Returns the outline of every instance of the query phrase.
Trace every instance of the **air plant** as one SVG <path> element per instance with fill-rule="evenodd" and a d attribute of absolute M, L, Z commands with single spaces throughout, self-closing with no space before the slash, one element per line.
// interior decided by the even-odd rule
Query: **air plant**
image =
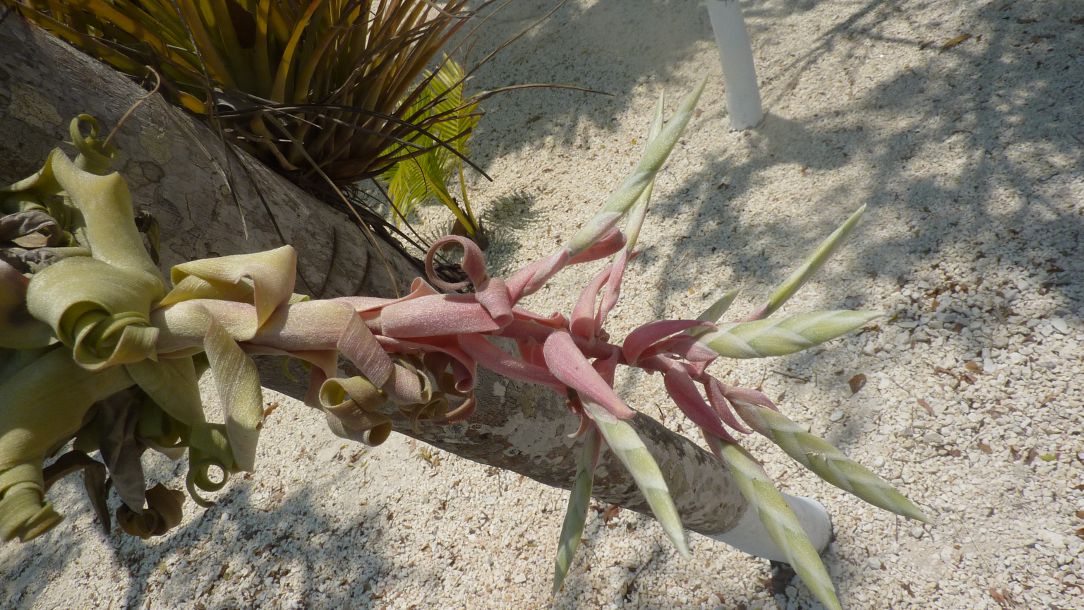
<path fill-rule="evenodd" d="M 194 113 L 219 122 L 231 140 L 297 181 L 322 183 L 325 176 L 340 186 L 379 174 L 401 160 L 417 155 L 449 138 L 431 138 L 423 145 L 416 135 L 431 134 L 446 121 L 459 122 L 459 113 L 438 113 L 431 110 L 445 101 L 439 94 L 419 104 L 429 82 L 423 73 L 443 46 L 478 11 L 465 0 L 434 2 L 427 0 L 235 0 L 213 1 L 179 0 L 0 0 L 43 28 L 128 75 L 144 79 L 150 66 L 162 77 L 162 92 L 173 102 Z"/>
<path fill-rule="evenodd" d="M 293 293 L 296 254 L 289 245 L 263 253 L 198 260 L 173 267 L 168 283 L 154 267 L 133 221 L 129 194 L 120 175 L 105 173 L 112 151 L 102 145 L 92 119 L 73 120 L 72 135 L 80 153 L 74 162 L 56 149 L 40 172 L 0 192 L 2 258 L 0 316 L 0 537 L 27 540 L 43 533 L 60 519 L 44 497 L 50 482 L 80 468 L 99 514 L 105 517 L 105 471 L 124 502 L 117 519 L 125 530 L 143 536 L 158 535 L 179 521 L 180 493 L 159 486 L 147 491 L 138 457 L 148 448 L 189 457 L 188 492 L 201 503 L 200 492 L 220 489 L 229 473 L 252 469 L 262 412 L 254 355 L 282 355 L 306 361 L 311 367 L 307 403 L 322 410 L 336 434 L 375 445 L 388 438 L 395 409 L 414 420 L 459 421 L 471 416 L 477 367 L 553 389 L 580 419 L 581 457 L 556 557 L 554 587 L 560 589 L 582 532 L 598 453 L 607 446 L 628 470 L 677 550 L 689 554 L 684 530 L 662 472 L 628 420 L 637 415 L 612 388 L 619 364 L 661 374 L 673 402 L 698 426 L 780 548 L 817 597 L 829 607 L 839 608 L 828 574 L 796 518 L 757 462 L 738 443 L 735 432 L 763 434 L 816 474 L 871 503 L 920 520 L 920 510 L 880 478 L 788 420 L 763 393 L 727 385 L 706 370 L 718 357 L 749 358 L 793 353 L 847 333 L 877 316 L 874 312 L 824 311 L 769 318 L 816 270 L 858 221 L 860 209 L 747 320 L 716 323 L 736 296 L 729 292 L 697 319 L 650 321 L 613 344 L 603 325 L 612 311 L 646 211 L 653 180 L 693 113 L 702 83 L 664 125 L 660 105 L 644 155 L 630 176 L 587 224 L 558 250 L 504 278 L 489 277 L 481 250 L 469 239 L 449 235 L 435 243 L 426 258 L 428 282 L 416 278 L 409 295 L 398 299 L 359 297 L 313 300 Z M 566 267 L 611 256 L 615 258 L 585 286 L 570 315 L 541 316 L 516 305 Z M 203 369 L 209 369 L 224 406 L 225 422 L 207 423 L 195 381 Z M 434 273 L 433 258 L 447 247 L 461 249 L 467 281 L 449 284 Z M 73 441 L 70 450 L 43 470 L 43 462 Z M 356 369 L 344 375 L 336 365 L 340 354 Z M 515 343 L 514 353 L 490 341 L 497 336 Z M 625 216 L 630 219 L 623 233 L 616 225 Z M 89 137 L 79 131 L 81 122 L 91 127 Z"/>
<path fill-rule="evenodd" d="M 432 201 L 447 207 L 456 218 L 450 233 L 468 236 L 485 249 L 486 240 L 481 225 L 472 210 L 466 187 L 463 159 L 468 155 L 468 142 L 480 118 L 476 103 L 464 98 L 464 84 L 466 76 L 462 68 L 450 58 L 445 58 L 440 67 L 433 73 L 427 75 L 428 86 L 415 102 L 416 110 L 409 114 L 427 120 L 436 116 L 447 117 L 432 128 L 432 135 L 418 133 L 409 140 L 425 152 L 398 162 L 380 177 L 386 182 L 395 222 L 404 222 L 419 205 Z M 453 175 L 458 183 L 461 202 L 449 191 L 448 184 Z"/>

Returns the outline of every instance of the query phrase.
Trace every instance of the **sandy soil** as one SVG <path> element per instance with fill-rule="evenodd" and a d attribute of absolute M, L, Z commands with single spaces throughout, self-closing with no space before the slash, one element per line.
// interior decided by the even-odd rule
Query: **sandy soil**
<path fill-rule="evenodd" d="M 878 309 L 887 313 L 875 328 L 793 357 L 715 366 L 727 379 L 764 388 L 790 414 L 896 484 L 936 518 L 922 527 L 879 511 L 814 478 L 764 442 L 748 442 L 784 489 L 824 501 L 838 532 L 825 560 L 847 608 L 1081 608 L 1084 597 L 1084 288 L 1084 171 L 1084 6 L 1072 1 L 1007 2 L 766 0 L 746 6 L 768 117 L 757 130 L 729 132 L 719 63 L 705 9 L 689 3 L 573 1 L 478 73 L 476 88 L 528 82 L 575 83 L 614 94 L 610 97 L 558 90 L 501 95 L 487 103 L 473 155 L 497 181 L 474 186 L 494 232 L 493 265 L 506 271 L 549 251 L 592 212 L 636 160 L 659 93 L 674 101 L 705 75 L 710 79 L 697 116 L 659 179 L 641 258 L 631 267 L 624 300 L 610 326 L 615 337 L 649 319 L 695 315 L 719 288 L 742 288 L 737 313 L 747 312 L 820 239 L 863 202 L 868 216 L 835 260 L 787 308 L 788 312 L 841 307 Z M 0 605 L 39 608 L 81 607 L 676 608 L 808 608 L 817 607 L 800 581 L 708 539 L 693 536 L 693 559 L 680 559 L 653 520 L 623 511 L 608 520 L 594 514 L 565 590 L 551 599 L 551 565 L 567 493 L 395 437 L 376 450 L 348 444 L 327 432 L 319 415 L 292 401 L 268 394 L 279 406 L 264 429 L 256 474 L 236 479 L 208 511 L 189 503 L 187 520 L 172 536 L 148 542 L 101 534 L 75 484 L 65 481 L 53 495 L 69 519 L 34 543 L 0 548 Z M 653 377 L 627 376 L 618 386 L 639 410 L 690 432 Z M 551 3 L 521 1 L 489 20 L 478 47 L 488 48 L 537 19 Z M 529 304 L 542 311 L 568 309 L 593 267 L 565 272 Z M 148 468 L 153 477 L 176 477 L 181 469 L 162 459 Z M 848 381 L 860 373 L 868 382 L 853 395 Z"/>

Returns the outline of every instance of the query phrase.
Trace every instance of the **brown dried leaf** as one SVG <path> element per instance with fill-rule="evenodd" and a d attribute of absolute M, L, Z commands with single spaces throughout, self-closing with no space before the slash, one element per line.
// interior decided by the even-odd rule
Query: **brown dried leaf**
<path fill-rule="evenodd" d="M 982 366 L 978 362 L 972 361 L 967 361 L 964 366 L 967 370 L 978 373 L 982 371 Z"/>
<path fill-rule="evenodd" d="M 930 416 L 933 416 L 934 414 L 932 407 L 929 402 L 924 399 L 917 399 L 917 404 L 922 407 L 925 412 Z"/>
<path fill-rule="evenodd" d="M 606 507 L 601 514 L 601 518 L 603 519 L 604 523 L 608 524 L 612 520 L 620 513 L 621 507 L 615 504 L 611 504 Z"/>
<path fill-rule="evenodd" d="M 859 373 L 850 378 L 848 382 L 852 395 L 854 395 L 864 387 L 867 381 L 867 377 L 863 373 Z"/>
<path fill-rule="evenodd" d="M 103 531 L 107 536 L 111 531 L 112 521 L 107 502 L 108 484 L 107 472 L 104 464 L 97 463 L 87 466 L 83 471 L 84 487 L 92 506 L 94 512 L 98 519 Z"/>
<path fill-rule="evenodd" d="M 1010 594 L 1003 589 L 997 589 L 991 587 L 987 590 L 992 599 L 1000 606 L 1004 608 L 1007 608 L 1014 604 L 1014 601 Z"/>
<path fill-rule="evenodd" d="M 266 420 L 275 410 L 279 408 L 280 404 L 278 401 L 272 401 L 267 404 L 264 409 L 263 414 L 263 420 Z"/>
<path fill-rule="evenodd" d="M 987 444 L 983 442 L 979 442 L 977 445 L 980 450 L 981 451 L 986 454 L 992 454 L 992 448 Z"/>
<path fill-rule="evenodd" d="M 1024 459 L 1025 463 L 1030 465 L 1038 456 L 1037 450 L 1033 447 L 1029 448 Z"/>

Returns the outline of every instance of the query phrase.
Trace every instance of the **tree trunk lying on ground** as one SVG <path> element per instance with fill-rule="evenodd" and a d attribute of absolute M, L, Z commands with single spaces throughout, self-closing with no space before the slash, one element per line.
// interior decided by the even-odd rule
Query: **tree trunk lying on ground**
<path fill-rule="evenodd" d="M 344 215 L 319 202 L 242 153 L 226 155 L 219 136 L 154 95 L 138 108 L 114 138 L 122 154 L 115 165 L 131 186 L 135 205 L 149 211 L 160 224 L 162 267 L 197 258 L 263 250 L 289 242 L 299 251 L 298 290 L 327 297 L 360 294 L 389 297 L 404 289 L 417 272 L 410 262 L 387 244 L 373 243 Z M 0 25 L 0 183 L 6 184 L 37 171 L 49 150 L 68 137 L 68 121 L 80 112 L 96 116 L 105 130 L 111 129 L 144 90 L 116 72 L 10 15 Z M 467 423 L 444 425 L 421 422 L 415 429 L 401 414 L 394 419 L 395 430 L 471 460 L 520 473 L 548 485 L 569 489 L 574 481 L 578 441 L 568 438 L 579 422 L 552 391 L 482 373 L 479 378 L 477 410 Z M 758 555 L 781 559 L 724 467 L 714 457 L 642 413 L 630 421 L 660 465 L 685 526 Z M 609 453 L 603 453 L 592 494 L 600 500 L 650 515 L 651 511 L 626 470 Z M 816 548 L 826 547 L 830 529 L 822 507 L 806 501 L 791 499 Z M 299 398 L 305 391 L 284 379 L 279 367 L 266 367 L 263 383 Z M 236 200 L 229 193 L 226 176 L 231 176 Z"/>

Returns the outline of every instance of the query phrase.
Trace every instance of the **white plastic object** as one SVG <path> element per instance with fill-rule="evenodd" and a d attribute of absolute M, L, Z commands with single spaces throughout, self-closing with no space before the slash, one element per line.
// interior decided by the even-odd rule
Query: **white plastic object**
<path fill-rule="evenodd" d="M 723 72 L 727 108 L 732 129 L 739 131 L 755 127 L 764 117 L 750 42 L 739 2 L 735 0 L 706 0 L 710 19 L 720 53 Z"/>
<path fill-rule="evenodd" d="M 753 507 L 749 506 L 737 524 L 731 529 L 723 533 L 707 535 L 712 539 L 723 542 L 733 547 L 758 557 L 786 563 L 786 558 L 780 549 L 774 544 Z M 811 499 L 783 494 L 787 502 L 795 513 L 801 525 L 809 537 L 813 547 L 822 553 L 827 549 L 832 537 L 832 527 L 830 519 L 823 505 Z"/>

